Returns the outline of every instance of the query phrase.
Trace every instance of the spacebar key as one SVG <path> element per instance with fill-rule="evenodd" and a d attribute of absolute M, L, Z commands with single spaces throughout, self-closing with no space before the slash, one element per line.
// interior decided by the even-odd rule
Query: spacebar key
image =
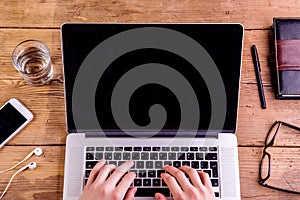
<path fill-rule="evenodd" d="M 154 194 L 158 192 L 160 193 L 166 196 L 166 197 L 170 197 L 170 192 L 168 188 L 148 188 L 142 187 L 144 188 L 138 188 L 136 193 L 135 196 L 136 197 L 153 197 L 156 195 Z"/>

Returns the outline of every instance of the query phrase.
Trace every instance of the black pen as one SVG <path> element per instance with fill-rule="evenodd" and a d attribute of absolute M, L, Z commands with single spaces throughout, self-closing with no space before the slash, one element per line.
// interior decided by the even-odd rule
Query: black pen
<path fill-rule="evenodd" d="M 259 93 L 261 105 L 262 109 L 266 109 L 266 103 L 263 88 L 261 76 L 261 70 L 258 55 L 257 50 L 255 45 L 252 45 L 251 49 L 252 51 L 252 56 L 255 70 Z"/>

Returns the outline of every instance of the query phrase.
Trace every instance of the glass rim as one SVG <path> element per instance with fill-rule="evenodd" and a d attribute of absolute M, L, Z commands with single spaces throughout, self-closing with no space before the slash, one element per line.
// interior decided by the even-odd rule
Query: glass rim
<path fill-rule="evenodd" d="M 27 39 L 29 40 L 25 40 L 21 42 L 17 45 L 16 46 L 13 51 L 11 57 L 13 65 L 17 71 L 21 73 L 21 74 L 28 75 L 26 76 L 30 75 L 29 73 L 25 73 L 17 64 L 15 58 L 14 60 L 14 56 L 18 56 L 16 55 L 15 55 L 17 50 L 19 50 L 17 49 L 23 45 L 23 44 L 33 42 L 37 43 L 41 45 L 45 48 L 46 52 L 49 56 L 49 59 L 47 59 L 47 63 L 48 65 L 50 61 L 51 63 L 51 59 L 50 50 L 47 45 L 43 42 L 39 40 L 35 39 Z M 44 67 L 44 69 L 40 71 L 35 73 L 30 73 L 35 75 L 40 73 L 44 71 L 45 69 Z"/>

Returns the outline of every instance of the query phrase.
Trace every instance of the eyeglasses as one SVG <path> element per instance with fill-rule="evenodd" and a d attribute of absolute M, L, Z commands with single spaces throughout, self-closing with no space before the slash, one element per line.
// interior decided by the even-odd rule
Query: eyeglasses
<path fill-rule="evenodd" d="M 263 151 L 263 153 L 259 168 L 259 183 L 263 186 L 281 191 L 287 192 L 289 193 L 300 194 L 300 192 L 296 191 L 290 190 L 285 189 L 274 186 L 269 185 L 265 182 L 270 178 L 271 174 L 271 155 L 267 152 L 267 148 L 273 146 L 274 144 L 275 138 L 281 127 L 284 126 L 300 131 L 300 127 L 295 126 L 281 121 L 276 121 L 272 126 L 269 131 L 266 137 L 265 141 L 265 145 Z M 268 167 L 267 175 L 263 177 L 263 167 L 266 163 Z"/>

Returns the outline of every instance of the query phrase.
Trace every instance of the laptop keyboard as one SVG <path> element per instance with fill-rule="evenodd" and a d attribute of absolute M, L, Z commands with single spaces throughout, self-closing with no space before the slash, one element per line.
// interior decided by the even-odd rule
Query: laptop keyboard
<path fill-rule="evenodd" d="M 160 192 L 166 196 L 171 197 L 170 191 L 164 181 L 159 176 L 166 171 L 162 170 L 164 165 L 171 165 L 178 168 L 178 167 L 186 165 L 191 167 L 197 170 L 205 172 L 209 175 L 216 197 L 220 197 L 219 190 L 218 156 L 218 151 L 217 147 L 86 147 L 86 159 L 85 184 L 92 169 L 97 163 L 100 160 L 104 158 L 108 164 L 112 164 L 119 166 L 127 160 L 133 160 L 135 164 L 129 171 L 135 172 L 137 176 L 132 185 L 138 187 L 135 197 L 153 197 L 156 192 Z"/>

